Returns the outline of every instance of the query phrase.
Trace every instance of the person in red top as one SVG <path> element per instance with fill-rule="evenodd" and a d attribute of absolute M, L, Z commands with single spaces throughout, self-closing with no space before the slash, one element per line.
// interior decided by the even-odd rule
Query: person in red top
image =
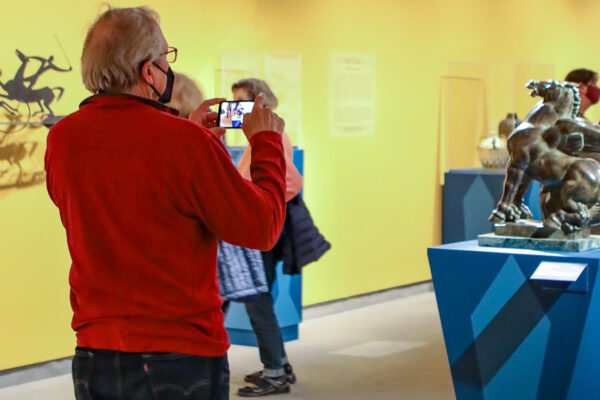
<path fill-rule="evenodd" d="M 285 160 L 282 144 L 283 120 L 263 106 L 264 96 L 258 96 L 253 112 L 245 118 L 243 130 L 252 146 L 252 181 L 245 180 L 234 167 L 224 146 L 215 135 L 216 114 L 207 111 L 222 99 L 205 101 L 196 113 L 201 123 L 177 117 L 175 112 L 162 104 L 169 101 L 173 80 L 169 63 L 176 60 L 177 49 L 169 48 L 158 23 L 158 15 L 146 7 L 110 9 L 99 16 L 86 35 L 81 59 L 83 83 L 94 95 L 81 103 L 79 110 L 58 122 L 49 132 L 45 161 L 49 196 L 59 209 L 72 260 L 70 279 L 73 316 L 72 326 L 77 334 L 77 350 L 72 364 L 76 399 L 175 399 L 184 394 L 190 399 L 228 399 L 229 383 L 222 371 L 226 370 L 228 342 L 224 324 L 216 272 L 217 238 L 241 246 L 268 251 L 278 239 L 285 217 Z"/>
<path fill-rule="evenodd" d="M 581 68 L 570 71 L 566 76 L 564 80 L 568 82 L 577 83 L 578 85 L 580 97 L 579 116 L 584 117 L 584 114 L 587 109 L 598 102 L 600 98 L 600 90 L 598 87 L 598 73 L 589 69 Z"/>

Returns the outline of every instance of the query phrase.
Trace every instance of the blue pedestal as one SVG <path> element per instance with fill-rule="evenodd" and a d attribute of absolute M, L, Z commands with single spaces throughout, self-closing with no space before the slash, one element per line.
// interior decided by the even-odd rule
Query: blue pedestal
<path fill-rule="evenodd" d="M 505 173 L 504 169 L 488 170 L 481 168 L 451 170 L 446 173 L 443 190 L 443 204 L 442 243 L 448 243 L 476 239 L 479 234 L 493 232 L 493 224 L 487 220 L 492 211 L 496 206 L 502 195 Z M 539 195 L 541 186 L 538 182 L 534 182 L 525 197 L 525 203 L 531 210 L 535 219 L 541 219 L 541 213 L 539 205 Z"/>
<path fill-rule="evenodd" d="M 457 399 L 522 400 L 580 400 L 600 398 L 600 345 L 600 294 L 595 291 L 599 284 L 598 269 L 600 250 L 577 253 L 549 252 L 479 247 L 475 240 L 429 248 L 428 253 L 436 296 Z M 544 281 L 530 279 L 542 261 L 587 264 L 586 268 L 576 282 Z"/>
<path fill-rule="evenodd" d="M 302 319 L 302 275 L 287 275 L 282 273 L 283 263 L 279 262 L 276 268 L 276 278 L 271 292 L 274 300 L 275 313 L 282 331 L 284 341 L 288 341 L 298 339 L 298 326 Z M 225 326 L 228 332 L 230 343 L 238 345 L 257 346 L 257 341 L 243 303 L 232 302 L 226 317 Z M 303 175 L 303 167 L 304 151 L 294 147 L 294 163 L 299 172 Z M 233 163 L 237 164 L 245 147 L 228 147 Z"/>
<path fill-rule="evenodd" d="M 277 271 L 277 278 L 273 285 L 272 293 L 275 304 L 275 313 L 282 331 L 284 341 L 288 341 L 298 339 L 298 325 L 302 320 L 302 310 L 301 297 L 302 285 L 301 275 L 294 275 L 294 276 L 283 274 L 282 268 L 283 264 L 279 263 L 276 267 Z M 240 345 L 257 346 L 257 341 L 244 306 L 242 303 L 232 302 L 228 312 L 225 325 L 227 329 L 231 343 Z"/>

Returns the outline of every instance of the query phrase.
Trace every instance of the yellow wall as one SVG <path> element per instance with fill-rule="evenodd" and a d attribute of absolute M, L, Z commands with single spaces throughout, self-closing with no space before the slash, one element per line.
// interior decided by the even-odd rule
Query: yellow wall
<path fill-rule="evenodd" d="M 225 2 L 182 0 L 171 2 L 154 0 L 144 2 L 161 13 L 163 30 L 170 44 L 179 48 L 180 56 L 174 68 L 198 80 L 209 97 L 215 93 L 215 70 L 221 67 L 221 55 L 224 50 L 289 51 L 302 53 L 302 146 L 305 150 L 305 198 L 319 227 L 334 247 L 320 262 L 306 268 L 304 278 L 304 305 L 308 305 L 430 279 L 425 248 L 440 242 L 441 217 L 438 154 L 439 77 L 451 73 L 450 62 L 473 62 L 482 65 L 537 63 L 553 65 L 559 79 L 570 69 L 581 66 L 600 69 L 600 56 L 596 48 L 595 16 L 600 9 L 592 0 L 519 1 L 435 0 L 428 1 L 410 0 L 351 1 L 343 0 L 232 0 Z M 0 332 L 0 370 L 69 355 L 75 343 L 69 327 L 68 280 L 69 261 L 63 228 L 42 184 L 31 188 L 0 190 L 0 250 L 2 254 L 0 294 L 2 325 Z M 66 64 L 53 36 L 57 34 L 75 68 L 72 73 L 49 72 L 38 82 L 67 87 L 66 95 L 54 105 L 57 114 L 70 113 L 87 94 L 80 83 L 78 59 L 87 27 L 98 12 L 100 2 L 65 0 L 52 1 L 30 0 L 26 2 L 3 1 L 4 21 L 0 27 L 1 81 L 11 78 L 19 64 L 14 52 L 16 47 L 30 55 L 54 55 L 57 65 Z M 376 134 L 362 137 L 331 137 L 329 130 L 329 55 L 334 52 L 364 53 L 376 56 Z M 504 116 L 515 103 L 513 99 L 496 100 L 489 111 Z M 115 6 L 138 5 L 131 1 L 114 1 Z M 28 140 L 44 134 L 38 129 Z M 600 114 L 589 112 L 596 121 Z M 473 152 L 471 145 L 463 151 Z"/>

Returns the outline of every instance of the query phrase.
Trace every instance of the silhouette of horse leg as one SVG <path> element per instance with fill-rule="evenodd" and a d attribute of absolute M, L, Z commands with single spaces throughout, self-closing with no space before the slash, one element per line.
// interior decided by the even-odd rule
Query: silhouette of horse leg
<path fill-rule="evenodd" d="M 55 87 L 51 88 L 52 91 L 57 90 L 60 92 L 59 93 L 57 97 L 57 100 L 60 100 L 64 92 L 64 88 L 60 87 Z"/>
<path fill-rule="evenodd" d="M 37 103 L 40 108 L 41 109 L 37 111 L 32 114 L 32 116 L 35 116 L 46 111 L 43 106 L 41 100 L 37 100 Z"/>
<path fill-rule="evenodd" d="M 51 88 L 46 87 L 41 89 L 34 91 L 38 96 L 36 100 L 40 108 L 40 110 L 32 114 L 33 117 L 41 113 L 48 112 L 47 116 L 53 116 L 54 113 L 50 106 L 55 97 L 55 96 Z M 62 95 L 62 87 L 57 89 L 61 89 L 60 95 Z"/>
<path fill-rule="evenodd" d="M 18 150 L 18 145 L 12 144 L 0 147 L 0 187 L 4 188 L 18 185 L 21 178 L 22 171 L 20 165 L 15 160 Z"/>
<path fill-rule="evenodd" d="M 50 108 L 50 104 L 52 101 L 52 99 L 48 100 L 49 99 L 44 99 L 44 105 L 48 111 L 48 114 L 45 116 L 53 116 L 54 114 L 53 110 Z"/>
<path fill-rule="evenodd" d="M 28 156 L 31 157 L 35 151 L 38 146 L 38 142 L 30 142 L 31 146 L 31 148 L 28 153 Z"/>
<path fill-rule="evenodd" d="M 13 108 L 12 106 L 7 103 L 3 101 L 0 101 L 0 107 L 1 107 L 6 110 L 9 114 L 14 115 L 17 113 L 17 109 Z M 0 97 L 3 98 L 10 99 L 9 97 L 2 94 L 0 94 Z"/>
<path fill-rule="evenodd" d="M 14 115 L 16 114 L 16 110 L 14 109 L 8 104 L 3 101 L 0 101 L 0 107 L 7 111 L 10 115 Z"/>

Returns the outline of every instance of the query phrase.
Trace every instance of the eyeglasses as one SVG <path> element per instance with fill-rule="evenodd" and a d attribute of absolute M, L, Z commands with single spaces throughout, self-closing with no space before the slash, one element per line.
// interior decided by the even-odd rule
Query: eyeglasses
<path fill-rule="evenodd" d="M 160 55 L 158 56 L 166 55 L 166 61 L 169 63 L 173 63 L 176 61 L 177 57 L 178 49 L 174 47 L 168 47 L 168 49 L 166 52 L 158 54 Z"/>

